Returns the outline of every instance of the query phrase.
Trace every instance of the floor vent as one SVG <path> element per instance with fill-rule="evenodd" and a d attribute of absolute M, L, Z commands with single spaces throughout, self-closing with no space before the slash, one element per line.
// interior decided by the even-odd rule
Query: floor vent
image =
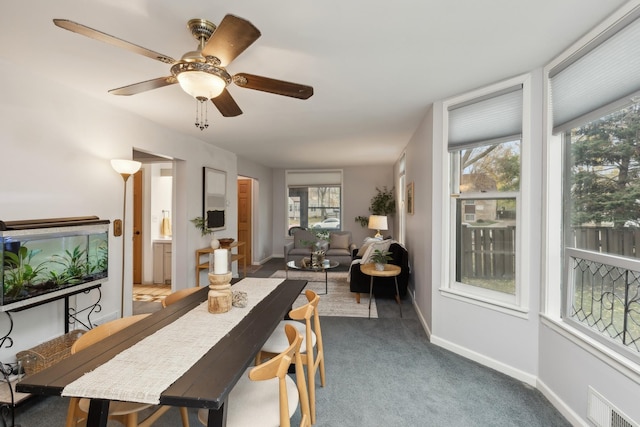
<path fill-rule="evenodd" d="M 588 411 L 587 418 L 599 427 L 640 427 L 640 425 L 631 420 L 631 419 L 615 407 L 600 394 L 590 387 L 589 386 L 588 405 Z"/>

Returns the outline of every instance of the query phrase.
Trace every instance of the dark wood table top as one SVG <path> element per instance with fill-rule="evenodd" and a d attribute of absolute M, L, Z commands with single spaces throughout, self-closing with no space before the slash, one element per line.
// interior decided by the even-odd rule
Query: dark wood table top
<path fill-rule="evenodd" d="M 289 311 L 293 303 L 305 287 L 307 281 L 299 280 L 286 280 L 261 302 L 205 355 L 174 383 L 161 394 L 160 404 L 199 408 L 220 409 L 231 390 L 249 365 L 253 363 L 255 356 L 278 324 Z M 174 321 L 207 299 L 208 287 L 204 287 L 200 290 L 105 339 L 99 343 L 73 355 L 51 367 L 27 377 L 17 385 L 17 391 L 42 395 L 60 395 L 65 386 L 91 370 L 110 360 L 119 353 Z"/>

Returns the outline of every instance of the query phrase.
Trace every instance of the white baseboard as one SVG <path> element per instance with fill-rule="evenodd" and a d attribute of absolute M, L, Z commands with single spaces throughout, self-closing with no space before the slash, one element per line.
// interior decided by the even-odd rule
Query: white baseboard
<path fill-rule="evenodd" d="M 471 360 L 472 360 L 526 383 L 536 388 L 537 383 L 537 377 L 499 361 L 486 356 L 451 342 L 432 335 L 430 341 L 434 344 L 444 348 Z"/>
<path fill-rule="evenodd" d="M 426 320 L 421 312 L 419 307 L 416 302 L 415 298 L 415 294 L 412 289 L 408 288 L 408 292 L 411 297 L 412 302 L 415 310 L 418 316 L 420 322 L 423 328 L 424 329 L 428 339 L 431 341 L 431 331 L 429 326 Z"/>
<path fill-rule="evenodd" d="M 536 387 L 555 408 L 570 422 L 572 426 L 577 426 L 588 427 L 592 425 L 584 420 L 563 401 L 550 389 L 542 381 L 538 380 Z"/>

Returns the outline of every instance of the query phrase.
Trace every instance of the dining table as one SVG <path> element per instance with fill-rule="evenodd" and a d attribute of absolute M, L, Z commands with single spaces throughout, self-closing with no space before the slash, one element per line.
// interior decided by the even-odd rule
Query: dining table
<path fill-rule="evenodd" d="M 226 423 L 226 406 L 230 392 L 249 366 L 253 365 L 256 355 L 283 318 L 287 315 L 296 299 L 307 285 L 305 280 L 297 280 L 247 278 L 232 280 L 232 290 L 241 282 L 250 298 L 253 289 L 259 289 L 263 280 L 274 288 L 251 307 L 246 308 L 239 321 L 214 344 L 192 362 L 185 362 L 180 358 L 168 358 L 165 366 L 168 372 L 179 368 L 180 374 L 164 389 L 159 392 L 156 404 L 209 410 L 208 426 L 224 427 Z M 120 356 L 151 340 L 163 331 L 188 319 L 190 314 L 207 306 L 208 286 L 198 291 L 165 308 L 155 312 L 139 321 L 85 349 L 69 356 L 51 367 L 26 377 L 17 384 L 16 391 L 38 395 L 86 397 L 90 399 L 89 412 L 87 420 L 87 427 L 106 427 L 110 399 L 90 390 L 76 396 L 67 391 L 87 376 L 108 367 Z M 171 351 L 171 343 L 155 343 L 154 351 L 144 350 L 149 361 Z M 151 364 L 155 370 L 163 370 L 152 364 L 140 363 L 134 369 L 143 377 L 144 372 Z M 217 329 L 217 314 L 208 313 L 211 330 Z M 187 342 L 180 342 L 180 347 L 188 352 L 191 343 L 195 344 L 201 340 L 192 339 Z M 150 372 L 151 377 L 160 372 Z M 181 363 L 189 366 L 173 366 Z M 137 381 L 133 381 L 133 387 L 137 387 Z M 243 310 L 233 306 L 232 310 Z"/>

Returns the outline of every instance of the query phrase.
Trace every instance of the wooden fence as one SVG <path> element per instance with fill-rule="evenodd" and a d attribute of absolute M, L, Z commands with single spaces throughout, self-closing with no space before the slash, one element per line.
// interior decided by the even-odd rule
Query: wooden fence
<path fill-rule="evenodd" d="M 515 277 L 515 227 L 470 227 L 463 224 L 459 247 L 462 262 L 458 266 L 462 269 L 460 273 L 462 277 L 511 279 Z"/>
<path fill-rule="evenodd" d="M 640 244 L 640 228 L 615 228 L 607 227 L 574 227 L 573 234 L 575 248 L 595 251 L 604 253 L 620 255 L 630 257 L 640 258 L 640 252 L 637 245 Z"/>
<path fill-rule="evenodd" d="M 458 264 L 459 272 L 464 277 L 470 277 L 496 279 L 511 279 L 515 277 L 515 227 L 471 227 L 463 225 L 458 247 L 460 251 L 460 258 L 462 262 Z M 575 248 L 629 257 L 640 258 L 640 228 L 622 228 L 616 229 L 609 227 L 575 227 L 572 231 Z"/>

